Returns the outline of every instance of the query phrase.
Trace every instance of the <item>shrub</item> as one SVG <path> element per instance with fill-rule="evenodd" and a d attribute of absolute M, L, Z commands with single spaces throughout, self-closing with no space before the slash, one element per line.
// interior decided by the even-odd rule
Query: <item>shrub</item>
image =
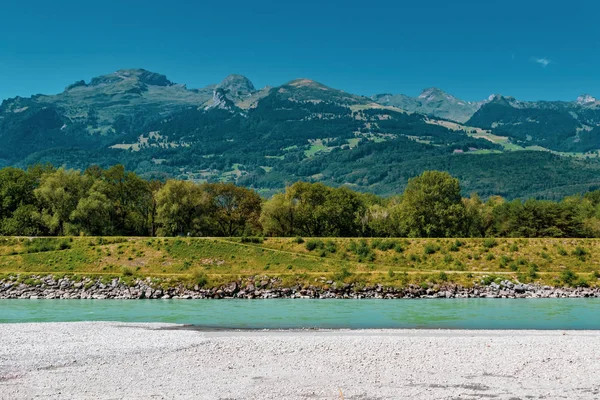
<path fill-rule="evenodd" d="M 536 264 L 533 264 L 529 267 L 528 272 L 528 277 L 532 279 L 536 279 L 538 276 L 537 272 L 538 268 Z"/>
<path fill-rule="evenodd" d="M 398 253 L 403 253 L 405 250 L 404 245 L 403 247 L 402 243 L 398 242 L 399 243 L 396 243 L 394 247 L 394 251 Z"/>
<path fill-rule="evenodd" d="M 191 267 L 192 263 L 188 260 L 184 261 L 184 262 L 182 266 L 182 270 L 187 270 Z"/>
<path fill-rule="evenodd" d="M 246 243 L 261 244 L 264 242 L 264 238 L 260 237 L 243 237 L 240 239 L 241 243 Z"/>
<path fill-rule="evenodd" d="M 451 263 L 453 261 L 453 257 L 449 254 L 448 254 L 444 256 L 443 262 L 447 264 Z"/>
<path fill-rule="evenodd" d="M 134 271 L 131 268 L 127 267 L 122 267 L 121 271 L 123 276 L 132 276 L 134 275 Z"/>
<path fill-rule="evenodd" d="M 58 250 L 63 250 L 70 249 L 71 247 L 71 243 L 65 240 L 61 240 L 63 241 L 60 241 L 57 247 Z"/>
<path fill-rule="evenodd" d="M 209 282 L 208 277 L 205 273 L 199 270 L 198 270 L 194 272 L 193 277 L 193 281 L 197 286 L 201 288 L 205 287 L 208 283 Z"/>
<path fill-rule="evenodd" d="M 600 279 L 600 272 L 596 271 L 593 271 L 591 275 L 592 275 L 592 277 L 596 279 Z"/>
<path fill-rule="evenodd" d="M 585 287 L 585 288 L 589 287 L 589 284 L 587 280 L 582 277 L 580 277 L 576 284 L 576 286 L 581 287 Z"/>
<path fill-rule="evenodd" d="M 505 268 L 507 265 L 513 261 L 511 257 L 504 255 L 502 256 L 501 256 L 499 265 L 500 265 L 501 268 Z"/>
<path fill-rule="evenodd" d="M 396 244 L 397 244 L 396 241 L 392 240 L 380 240 L 377 245 L 376 248 L 382 251 L 387 251 L 395 248 Z"/>
<path fill-rule="evenodd" d="M 434 254 L 438 251 L 440 250 L 440 246 L 436 244 L 430 243 L 429 243 L 425 245 L 424 249 L 424 253 L 428 255 Z"/>
<path fill-rule="evenodd" d="M 388 275 L 390 278 L 394 278 L 395 277 L 395 273 L 393 269 L 390 268 L 388 271 Z"/>
<path fill-rule="evenodd" d="M 485 238 L 482 244 L 485 248 L 489 249 L 497 246 L 498 244 L 497 240 L 494 238 Z"/>
<path fill-rule="evenodd" d="M 301 244 L 305 242 L 303 238 L 299 236 L 298 236 L 292 240 L 293 242 L 297 244 Z"/>
<path fill-rule="evenodd" d="M 481 283 L 486 286 L 490 285 L 493 281 L 494 283 L 498 277 L 493 275 L 488 275 L 490 276 L 486 276 L 482 279 Z"/>
<path fill-rule="evenodd" d="M 335 253 L 337 250 L 337 243 L 332 240 L 328 240 L 324 245 L 324 250 L 329 253 Z"/>
<path fill-rule="evenodd" d="M 489 261 L 493 261 L 495 258 L 496 257 L 492 254 L 490 253 L 486 256 L 486 260 Z"/>
<path fill-rule="evenodd" d="M 36 238 L 34 239 L 25 241 L 25 251 L 28 253 L 46 252 L 50 251 L 71 249 L 71 243 L 66 239 L 60 240 L 53 238 Z"/>
<path fill-rule="evenodd" d="M 454 241 L 450 247 L 450 251 L 454 252 L 458 252 L 463 245 L 463 242 L 459 240 Z"/>
<path fill-rule="evenodd" d="M 349 250 L 356 254 L 359 258 L 359 262 L 366 261 L 375 261 L 375 255 L 372 251 L 366 240 L 363 239 L 357 242 L 353 241 L 349 243 Z"/>
<path fill-rule="evenodd" d="M 347 278 L 351 276 L 353 274 L 346 268 L 348 267 L 343 267 L 336 273 L 335 273 L 333 277 L 335 281 L 343 281 Z"/>
<path fill-rule="evenodd" d="M 28 286 L 36 286 L 40 284 L 40 281 L 34 278 L 28 278 L 24 280 L 23 283 Z"/>
<path fill-rule="evenodd" d="M 448 280 L 448 275 L 443 271 L 439 273 L 439 280 L 443 282 L 449 281 Z"/>
<path fill-rule="evenodd" d="M 454 269 L 462 271 L 466 270 L 466 266 L 461 262 L 462 261 L 456 260 L 454 264 Z"/>
<path fill-rule="evenodd" d="M 518 244 L 514 243 L 510 246 L 509 250 L 512 252 L 518 252 L 519 250 Z"/>
<path fill-rule="evenodd" d="M 565 248 L 559 247 L 557 251 L 559 255 L 563 256 L 567 256 L 568 254 L 566 250 L 564 249 Z"/>
<path fill-rule="evenodd" d="M 316 249 L 320 249 L 323 248 L 324 244 L 322 240 L 318 239 L 311 239 L 306 242 L 305 246 L 307 250 L 312 251 Z"/>
<path fill-rule="evenodd" d="M 409 257 L 409 261 L 414 262 L 420 262 L 421 260 L 421 259 L 418 255 L 412 254 L 410 254 Z"/>
<path fill-rule="evenodd" d="M 564 270 L 560 275 L 560 279 L 565 285 L 572 286 L 576 282 L 578 278 L 577 274 L 570 270 Z"/>
<path fill-rule="evenodd" d="M 581 260 L 584 261 L 589 254 L 589 253 L 586 249 L 579 246 L 577 246 L 575 250 L 572 253 L 573 255 L 577 257 Z"/>

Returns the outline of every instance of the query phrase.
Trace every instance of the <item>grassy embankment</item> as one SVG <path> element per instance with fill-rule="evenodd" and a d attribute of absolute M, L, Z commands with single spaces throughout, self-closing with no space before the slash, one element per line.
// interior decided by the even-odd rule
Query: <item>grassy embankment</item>
<path fill-rule="evenodd" d="M 399 287 L 412 283 L 429 286 L 451 282 L 467 286 L 484 281 L 488 283 L 495 280 L 506 279 L 562 286 L 584 285 L 595 286 L 600 285 L 600 240 L 590 239 L 360 239 L 334 238 L 313 239 L 289 238 L 198 238 L 113 238 L 74 237 L 70 238 L 0 238 L 0 276 L 19 274 L 25 279 L 32 275 L 46 274 L 131 279 L 138 277 L 152 277 L 164 282 L 182 281 L 188 283 L 199 282 L 208 287 L 218 285 L 248 276 L 280 277 L 283 287 L 298 283 L 325 286 L 329 280 L 363 285 L 380 284 Z"/>

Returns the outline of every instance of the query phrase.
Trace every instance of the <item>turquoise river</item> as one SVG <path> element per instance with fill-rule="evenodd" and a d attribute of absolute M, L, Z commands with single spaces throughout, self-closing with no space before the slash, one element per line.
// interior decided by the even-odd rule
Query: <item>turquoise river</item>
<path fill-rule="evenodd" d="M 271 300 L 0 300 L 0 323 L 91 321 L 152 322 L 160 322 L 195 325 L 202 329 L 267 329 L 334 328 L 354 329 L 385 328 L 510 329 L 600 329 L 600 299 L 462 299 L 376 300 L 340 300 L 275 299 Z"/>

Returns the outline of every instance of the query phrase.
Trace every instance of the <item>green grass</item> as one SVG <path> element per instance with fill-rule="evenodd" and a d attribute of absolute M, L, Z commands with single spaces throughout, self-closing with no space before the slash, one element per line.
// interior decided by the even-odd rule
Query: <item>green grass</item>
<path fill-rule="evenodd" d="M 359 138 L 353 138 L 351 139 L 347 139 L 347 142 L 350 148 L 352 148 L 356 147 L 359 143 L 361 139 Z"/>
<path fill-rule="evenodd" d="M 26 239 L 28 238 L 0 238 L 0 275 L 19 274 L 26 276 L 41 274 L 118 277 L 149 277 L 167 279 L 185 280 L 206 286 L 223 284 L 248 276 L 279 277 L 283 285 L 325 285 L 325 281 L 340 281 L 370 285 L 379 283 L 392 286 L 403 286 L 409 284 L 438 284 L 451 282 L 469 286 L 491 276 L 507 279 L 555 285 L 599 285 L 600 257 L 600 239 L 388 239 L 310 238 L 104 238 L 87 237 Z"/>
<path fill-rule="evenodd" d="M 310 145 L 309 149 L 305 150 L 305 153 L 304 151 L 306 157 L 312 157 L 318 153 L 321 152 L 331 151 L 331 148 L 324 145 L 320 143 L 317 143 Z"/>

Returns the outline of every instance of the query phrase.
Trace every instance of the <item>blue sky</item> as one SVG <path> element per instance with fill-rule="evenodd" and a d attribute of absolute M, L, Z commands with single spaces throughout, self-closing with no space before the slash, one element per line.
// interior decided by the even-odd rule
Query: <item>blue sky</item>
<path fill-rule="evenodd" d="M 20 95 L 57 93 L 74 81 L 113 72 L 118 69 L 138 67 L 165 74 L 173 81 L 195 88 L 218 82 L 231 72 L 246 75 L 259 87 L 280 84 L 298 77 L 307 77 L 346 91 L 365 95 L 386 92 L 416 95 L 425 87 L 436 86 L 466 100 L 479 100 L 495 92 L 523 99 L 570 100 L 585 92 L 600 97 L 600 36 L 597 19 L 600 14 L 600 2 L 594 0 L 546 1 L 534 0 L 496 0 L 362 1 L 319 0 L 289 1 L 207 1 L 107 0 L 100 2 L 30 0 L 26 1 L 3 0 L 0 16 L 0 99 Z"/>

